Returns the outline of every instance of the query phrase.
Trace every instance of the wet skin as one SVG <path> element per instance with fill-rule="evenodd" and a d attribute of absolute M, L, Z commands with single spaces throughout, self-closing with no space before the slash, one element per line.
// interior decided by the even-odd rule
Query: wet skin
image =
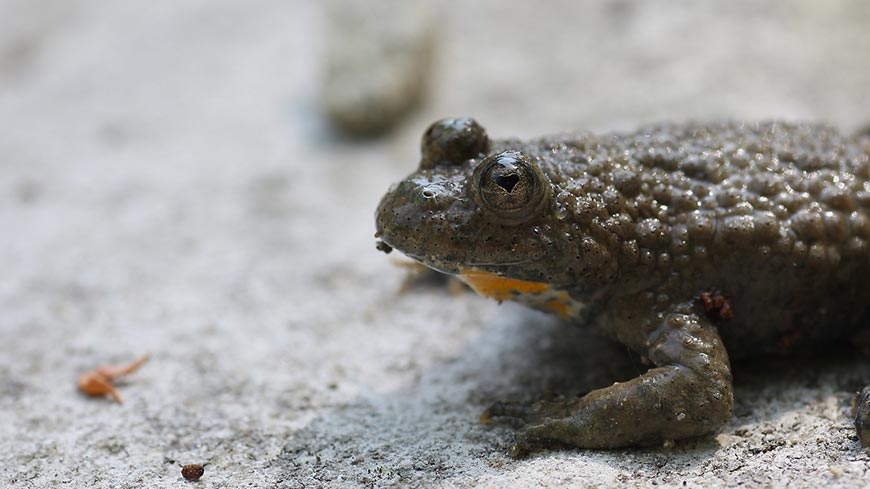
<path fill-rule="evenodd" d="M 650 370 L 636 378 L 588 393 L 583 398 L 538 402 L 531 405 L 497 403 L 484 414 L 484 419 L 517 418 L 526 424 L 517 433 L 514 455 L 556 444 L 592 448 L 653 444 L 711 433 L 730 419 L 733 401 L 729 358 L 817 349 L 855 335 L 870 318 L 870 137 L 848 137 L 827 126 L 778 123 L 659 124 L 623 134 L 570 134 L 530 140 L 492 140 L 473 119 L 447 119 L 434 123 L 423 136 L 420 168 L 384 195 L 375 218 L 382 249 L 394 248 L 435 269 L 459 276 L 480 293 L 500 300 L 516 300 L 618 339 L 649 362 Z M 856 425 L 863 443 L 870 441 L 870 401 L 857 408 Z"/>

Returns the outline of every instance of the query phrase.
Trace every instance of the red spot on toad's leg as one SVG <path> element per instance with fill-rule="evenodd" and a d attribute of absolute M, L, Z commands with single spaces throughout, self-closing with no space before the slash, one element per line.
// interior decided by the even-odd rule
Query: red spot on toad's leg
<path fill-rule="evenodd" d="M 720 323 L 732 319 L 733 315 L 732 303 L 731 298 L 720 291 L 716 289 L 704 291 L 699 295 L 698 300 L 703 309 L 706 316 L 716 323 Z"/>

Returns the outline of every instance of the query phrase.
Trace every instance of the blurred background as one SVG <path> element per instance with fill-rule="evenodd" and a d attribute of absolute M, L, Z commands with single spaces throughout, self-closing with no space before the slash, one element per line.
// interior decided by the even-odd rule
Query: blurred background
<path fill-rule="evenodd" d="M 132 2 L 100 0 L 0 0 L 0 463 L 0 485 L 18 487 L 175 487 L 180 463 L 206 462 L 206 486 L 430 485 L 621 484 L 777 481 L 781 470 L 799 470 L 806 484 L 859 483 L 868 459 L 845 434 L 848 387 L 863 374 L 849 368 L 837 371 L 839 382 L 783 383 L 772 396 L 762 380 L 743 389 L 743 413 L 717 440 L 665 456 L 650 451 L 623 454 L 555 453 L 517 464 L 503 455 L 509 431 L 479 426 L 479 410 L 494 400 L 558 386 L 569 376 L 592 376 L 590 384 L 613 382 L 612 357 L 590 357 L 567 347 L 611 351 L 542 315 L 434 287 L 399 293 L 407 272 L 375 249 L 373 211 L 388 186 L 416 168 L 420 135 L 435 118 L 474 116 L 493 137 L 530 137 L 571 130 L 620 131 L 658 120 L 771 119 L 825 121 L 851 133 L 870 122 L 870 3 L 862 0 L 756 2 L 630 1 L 464 2 L 211 0 Z M 123 386 L 125 405 L 82 397 L 74 387 L 78 373 L 108 363 L 124 363 L 148 351 L 152 359 Z"/>

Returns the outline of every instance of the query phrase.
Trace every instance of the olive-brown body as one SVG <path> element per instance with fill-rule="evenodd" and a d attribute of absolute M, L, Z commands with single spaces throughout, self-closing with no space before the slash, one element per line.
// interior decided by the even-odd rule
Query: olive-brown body
<path fill-rule="evenodd" d="M 569 134 L 527 141 L 490 139 L 472 119 L 451 119 L 435 123 L 424 138 L 421 168 L 386 194 L 377 211 L 378 234 L 385 243 L 438 270 L 462 275 L 487 274 L 507 287 L 503 294 L 611 335 L 652 361 L 654 368 L 636 380 L 640 384 L 595 391 L 568 408 L 570 415 L 554 417 L 542 404 L 527 409 L 494 407 L 491 416 L 518 416 L 530 422 L 517 443 L 520 451 L 551 441 L 591 447 L 645 443 L 696 435 L 715 429 L 731 416 L 730 357 L 785 352 L 822 346 L 870 325 L 870 138 L 848 137 L 827 126 L 770 122 L 762 123 L 664 124 L 645 127 L 629 134 Z M 647 388 L 654 385 L 675 401 L 656 404 Z M 612 404 L 619 395 L 638 399 L 618 407 Z M 604 418 L 630 427 L 603 429 Z"/>

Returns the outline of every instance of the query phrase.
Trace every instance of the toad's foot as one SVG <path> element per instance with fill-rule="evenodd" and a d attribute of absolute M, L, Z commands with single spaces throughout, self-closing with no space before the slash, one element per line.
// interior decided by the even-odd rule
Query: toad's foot
<path fill-rule="evenodd" d="M 730 368 L 727 353 L 714 326 L 706 319 L 693 314 L 670 314 L 648 337 L 646 343 L 647 355 L 655 366 L 645 374 L 625 382 L 594 391 L 581 398 L 537 402 L 527 406 L 499 403 L 484 413 L 483 421 L 498 417 L 524 421 L 527 425 L 518 431 L 516 441 L 511 451 L 512 456 L 519 457 L 540 449 L 555 445 L 566 445 L 584 448 L 610 448 L 634 445 L 646 445 L 707 434 L 718 428 L 730 418 L 733 403 Z"/>

